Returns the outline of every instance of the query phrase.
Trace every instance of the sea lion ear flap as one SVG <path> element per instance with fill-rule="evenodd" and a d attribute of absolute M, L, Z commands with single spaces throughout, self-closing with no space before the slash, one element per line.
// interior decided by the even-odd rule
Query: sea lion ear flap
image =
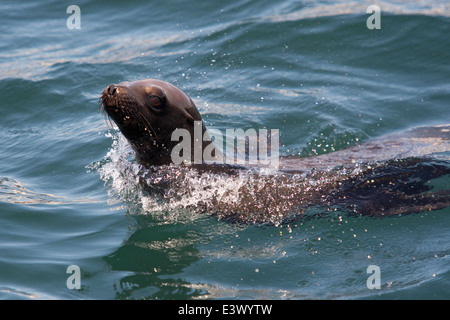
<path fill-rule="evenodd" d="M 189 99 L 191 104 L 191 106 L 185 108 L 185 113 L 184 111 L 185 116 L 189 123 L 194 124 L 195 121 L 201 121 L 201 117 L 192 99 Z"/>
<path fill-rule="evenodd" d="M 187 112 L 185 112 L 185 116 L 189 123 L 190 122 L 192 124 L 194 124 L 194 120 L 195 121 L 193 117 Z"/>

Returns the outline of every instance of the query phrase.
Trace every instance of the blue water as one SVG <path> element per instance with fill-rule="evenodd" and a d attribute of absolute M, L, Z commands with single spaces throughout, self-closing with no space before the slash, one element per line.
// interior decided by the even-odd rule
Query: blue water
<path fill-rule="evenodd" d="M 260 1 L 240 0 L 229 3 L 219 1 L 77 2 L 81 10 L 81 30 L 66 28 L 68 2 L 49 1 L 0 2 L 0 150 L 0 297 L 4 299 L 393 299 L 450 299 L 450 208 L 383 219 L 350 216 L 339 211 L 317 219 L 300 220 L 288 226 L 234 225 L 208 215 L 179 209 L 158 211 L 137 190 L 139 186 L 119 170 L 134 162 L 125 141 L 113 133 L 99 110 L 98 97 L 108 84 L 154 77 L 176 84 L 194 100 L 209 128 L 279 128 L 282 155 L 308 156 L 324 154 L 391 133 L 425 125 L 437 125 L 450 123 L 450 6 L 447 1 L 381 1 L 381 29 L 369 30 L 366 25 L 368 1 Z M 381 289 L 367 289 L 368 265 L 380 267 Z M 80 266 L 81 289 L 68 289 L 69 265 Z M 436 182 L 441 189 L 449 189 L 450 179 L 446 175 Z"/>

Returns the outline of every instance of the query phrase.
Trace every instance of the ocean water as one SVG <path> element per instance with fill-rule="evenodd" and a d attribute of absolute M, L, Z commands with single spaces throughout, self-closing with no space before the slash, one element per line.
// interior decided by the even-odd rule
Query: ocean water
<path fill-rule="evenodd" d="M 450 208 L 386 218 L 352 216 L 340 211 L 286 225 L 243 225 L 230 223 L 213 216 L 181 208 L 157 209 L 127 170 L 135 165 L 126 141 L 110 127 L 99 109 L 98 97 L 108 84 L 154 77 L 176 84 L 194 100 L 209 128 L 276 128 L 280 130 L 280 155 L 303 157 L 322 154 L 416 127 L 450 123 L 450 6 L 448 1 L 262 1 L 240 0 L 229 3 L 218 1 L 77 1 L 81 14 L 81 29 L 68 29 L 66 8 L 75 2 L 48 1 L 5 1 L 0 2 L 0 151 L 0 299 L 450 299 Z M 368 29 L 366 8 L 374 3 L 381 8 L 381 29 Z M 369 289 L 370 265 L 378 266 L 381 289 Z M 74 265 L 80 268 L 80 288 L 70 288 L 72 274 L 67 268 Z M 450 177 L 446 174 L 435 183 L 435 187 L 450 190 Z"/>

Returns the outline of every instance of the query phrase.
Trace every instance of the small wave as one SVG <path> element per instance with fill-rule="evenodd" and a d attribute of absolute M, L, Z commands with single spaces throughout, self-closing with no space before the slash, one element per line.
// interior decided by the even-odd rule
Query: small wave
<path fill-rule="evenodd" d="M 181 219 L 193 220 L 203 212 L 231 222 L 281 225 L 302 218 L 308 218 L 311 211 L 316 216 L 335 210 L 346 211 L 353 214 L 379 217 L 440 209 L 450 205 L 450 195 L 447 189 L 434 191 L 430 181 L 450 174 L 450 166 L 449 161 L 423 158 L 412 158 L 388 160 L 368 163 L 357 163 L 347 166 L 317 169 L 302 172 L 288 171 L 264 172 L 259 169 L 241 169 L 228 172 L 213 170 L 209 167 L 202 169 L 173 165 L 145 168 L 134 161 L 132 151 L 124 137 L 118 132 L 112 146 L 104 160 L 93 167 L 97 169 L 101 178 L 109 187 L 110 204 L 126 203 L 130 205 L 130 212 L 148 215 L 166 221 L 173 221 Z"/>
<path fill-rule="evenodd" d="M 43 293 L 33 293 L 28 291 L 30 290 L 22 288 L 20 289 L 2 286 L 1 288 L 0 286 L 0 293 L 11 299 L 19 299 L 40 300 L 54 300 L 57 299 L 53 296 Z"/>
<path fill-rule="evenodd" d="M 86 198 L 76 199 L 69 199 L 61 196 L 45 193 L 37 192 L 30 189 L 18 180 L 10 177 L 0 177 L 0 201 L 9 203 L 30 205 L 31 204 L 44 204 L 57 205 L 73 203 L 89 203 L 98 202 L 98 201 Z"/>
<path fill-rule="evenodd" d="M 400 1 L 378 1 L 375 3 L 369 1 L 362 3 L 359 1 L 340 1 L 328 4 L 318 2 L 309 4 L 306 6 L 292 12 L 281 13 L 265 17 L 261 20 L 266 20 L 275 22 L 284 21 L 294 21 L 304 19 L 331 16 L 356 14 L 365 16 L 367 7 L 374 4 L 378 5 L 384 13 L 399 15 L 416 15 L 439 16 L 449 16 L 450 10 L 450 6 L 447 1 L 437 2 L 433 2 L 433 5 L 430 5 L 429 1 L 417 0 L 408 2 Z"/>

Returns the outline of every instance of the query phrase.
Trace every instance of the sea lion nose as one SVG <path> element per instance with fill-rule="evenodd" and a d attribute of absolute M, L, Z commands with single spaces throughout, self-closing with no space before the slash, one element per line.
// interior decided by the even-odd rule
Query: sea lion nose
<path fill-rule="evenodd" d="M 112 84 L 108 86 L 106 92 L 107 90 L 107 93 L 111 96 L 115 95 L 118 91 L 118 87 L 114 84 Z"/>

